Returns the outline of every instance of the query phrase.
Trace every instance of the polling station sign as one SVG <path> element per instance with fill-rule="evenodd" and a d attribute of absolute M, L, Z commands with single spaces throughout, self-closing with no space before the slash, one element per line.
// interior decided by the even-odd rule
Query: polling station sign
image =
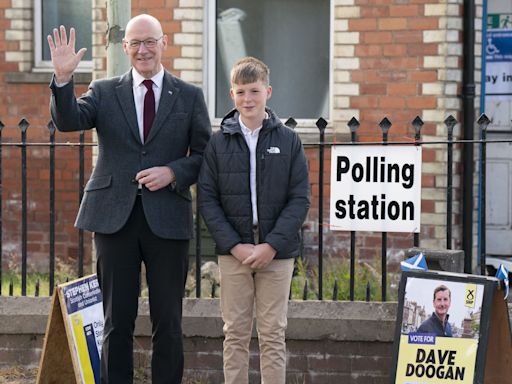
<path fill-rule="evenodd" d="M 330 206 L 330 224 L 331 230 L 394 232 L 420 232 L 421 197 L 421 176 L 422 150 L 420 146 L 380 146 L 360 145 L 348 146 L 334 145 L 331 150 L 331 183 Z"/>
<path fill-rule="evenodd" d="M 471 277 L 467 275 L 432 272 L 407 271 L 403 273 L 400 285 L 394 348 L 394 360 L 392 370 L 392 384 L 452 384 L 456 383 L 467 384 L 481 383 L 484 376 L 485 357 L 488 338 L 488 331 L 493 288 L 493 282 L 483 277 Z"/>
<path fill-rule="evenodd" d="M 487 31 L 486 58 L 486 78 L 485 91 L 487 97 L 503 99 L 508 99 L 512 98 L 512 30 L 508 29 L 491 29 Z"/>

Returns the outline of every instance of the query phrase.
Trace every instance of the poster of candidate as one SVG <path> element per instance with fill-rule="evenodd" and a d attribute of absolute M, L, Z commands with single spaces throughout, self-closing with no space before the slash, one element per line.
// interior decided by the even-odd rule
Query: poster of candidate
<path fill-rule="evenodd" d="M 399 308 L 397 315 L 397 331 L 395 337 L 396 361 L 394 383 L 409 384 L 478 383 L 477 377 L 483 374 L 478 364 L 479 360 L 484 360 L 484 351 L 483 347 L 488 316 L 485 312 L 484 304 L 490 288 L 487 280 L 463 275 L 429 272 L 404 272 L 401 280 Z"/>
<path fill-rule="evenodd" d="M 81 379 L 84 384 L 99 384 L 100 359 L 103 335 L 103 319 L 102 296 L 96 274 L 58 286 L 61 298 L 61 302 L 65 302 L 65 312 L 67 324 L 67 329 L 72 336 L 76 359 L 75 362 L 78 363 Z"/>

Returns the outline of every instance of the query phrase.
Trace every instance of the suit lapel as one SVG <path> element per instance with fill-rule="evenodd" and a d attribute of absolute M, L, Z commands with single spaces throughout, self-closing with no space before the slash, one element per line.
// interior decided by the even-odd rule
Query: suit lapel
<path fill-rule="evenodd" d="M 116 89 L 116 96 L 117 96 L 121 111 L 122 111 L 129 126 L 130 130 L 138 142 L 142 144 L 141 142 L 138 125 L 134 99 L 133 92 L 133 81 L 131 73 L 131 70 L 122 76 Z"/>
<path fill-rule="evenodd" d="M 166 121 L 168 116 L 172 111 L 174 105 L 180 93 L 180 89 L 176 87 L 173 78 L 171 74 L 165 71 L 162 86 L 162 90 L 160 98 L 159 105 L 153 124 L 146 142 L 147 143 L 153 139 L 159 131 L 164 125 Z"/>

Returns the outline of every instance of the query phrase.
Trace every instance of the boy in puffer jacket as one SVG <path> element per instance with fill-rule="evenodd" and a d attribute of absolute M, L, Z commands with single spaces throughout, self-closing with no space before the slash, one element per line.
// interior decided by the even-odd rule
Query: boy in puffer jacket
<path fill-rule="evenodd" d="M 286 355 L 285 332 L 287 324 L 287 305 L 295 257 L 299 254 L 300 230 L 310 205 L 307 163 L 301 141 L 297 133 L 285 126 L 266 105 L 272 94 L 268 67 L 258 59 L 247 57 L 238 61 L 232 69 L 230 94 L 236 107 L 223 118 L 220 129 L 212 137 L 206 149 L 198 182 L 200 211 L 215 241 L 219 262 L 221 282 L 221 308 L 225 335 L 223 359 L 225 384 L 248 384 L 249 348 L 253 323 L 253 308 L 256 308 L 256 324 L 259 337 L 261 381 L 266 384 L 284 384 L 286 380 Z"/>

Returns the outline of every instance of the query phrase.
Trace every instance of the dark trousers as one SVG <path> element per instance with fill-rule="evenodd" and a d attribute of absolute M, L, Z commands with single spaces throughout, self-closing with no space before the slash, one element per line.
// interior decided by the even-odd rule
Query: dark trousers
<path fill-rule="evenodd" d="M 146 222 L 140 196 L 138 198 L 127 224 L 118 232 L 113 234 L 95 234 L 95 242 L 97 254 L 97 273 L 103 297 L 104 321 L 104 334 L 101 361 L 101 384 L 124 384 L 133 382 L 133 337 L 139 297 L 141 263 L 144 262 L 149 293 L 150 315 L 152 323 L 152 384 L 179 384 L 182 380 L 184 362 L 181 325 L 182 311 L 182 300 L 188 265 L 189 240 L 171 240 L 160 238 L 154 235 Z"/>

